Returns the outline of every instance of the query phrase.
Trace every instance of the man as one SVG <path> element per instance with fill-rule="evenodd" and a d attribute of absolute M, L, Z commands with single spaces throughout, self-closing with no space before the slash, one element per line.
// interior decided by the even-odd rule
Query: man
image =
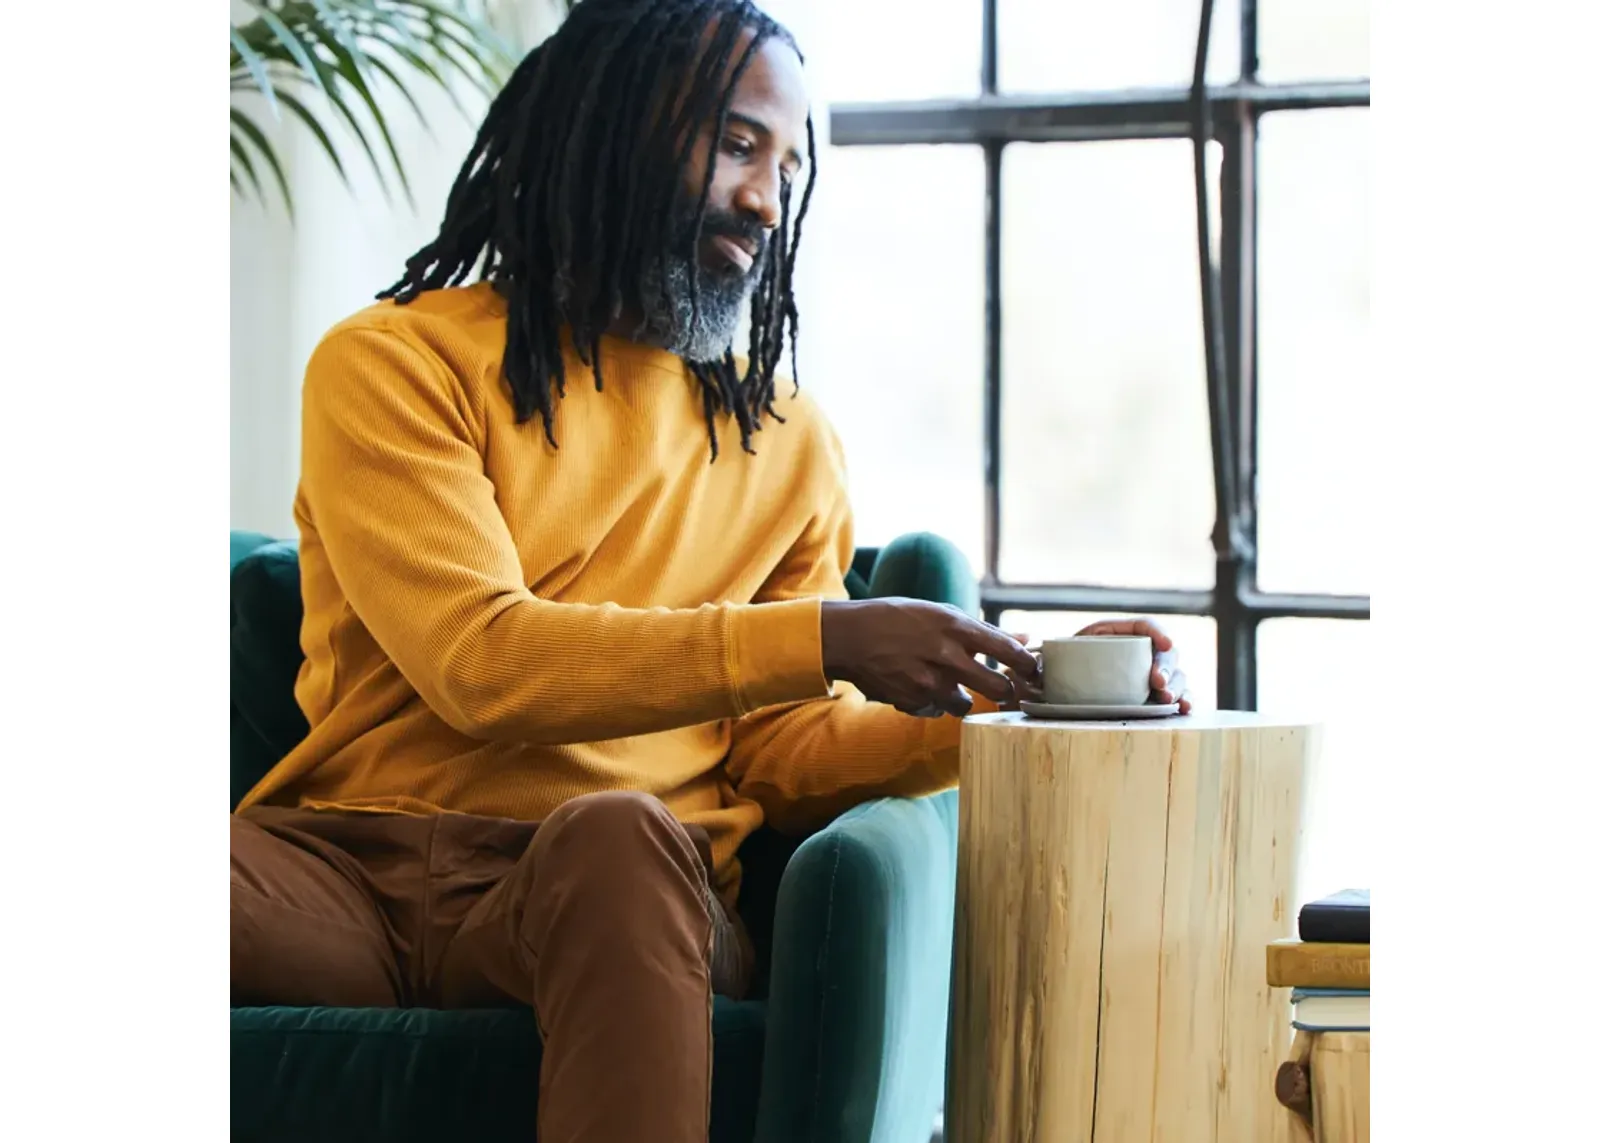
<path fill-rule="evenodd" d="M 815 170 L 801 59 L 787 31 L 737 0 L 584 0 L 555 36 L 525 59 L 493 105 L 453 189 L 441 231 L 379 304 L 334 327 L 315 352 L 305 375 L 302 474 L 298 498 L 306 660 L 296 690 L 311 732 L 244 800 L 232 823 L 232 984 L 235 1003 L 468 1006 L 530 1004 L 546 1036 L 538 1130 L 543 1141 L 703 1141 L 708 1125 L 711 991 L 740 994 L 752 968 L 737 914 L 738 846 L 762 822 L 801 832 L 870 797 L 932 793 L 955 782 L 961 713 L 1028 693 L 1038 663 L 1018 640 L 943 607 L 907 600 L 848 601 L 842 582 L 853 548 L 840 445 L 818 411 L 774 372 L 797 323 L 790 280 Z M 1157 631 L 1156 698 L 1183 697 L 1168 638 Z M 729 350 L 746 303 L 752 331 L 744 365 Z"/>

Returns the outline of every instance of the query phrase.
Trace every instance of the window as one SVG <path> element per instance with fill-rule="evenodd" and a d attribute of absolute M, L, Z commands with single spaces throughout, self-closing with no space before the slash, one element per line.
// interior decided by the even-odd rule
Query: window
<path fill-rule="evenodd" d="M 862 0 L 832 7 L 821 81 L 832 102 L 825 165 L 827 279 L 820 306 L 830 399 L 849 453 L 860 543 L 880 543 L 910 528 L 938 530 L 959 542 L 981 571 L 985 616 L 1036 636 L 1076 629 L 1101 614 L 1163 614 L 1182 646 L 1196 697 L 1231 710 L 1313 699 L 1311 659 L 1338 651 L 1337 679 L 1360 678 L 1371 560 L 1364 527 L 1376 491 L 1367 479 L 1367 157 L 1366 0 L 1212 0 L 1203 100 L 1190 88 L 1203 0 L 926 0 Z M 1346 725 L 1327 749 L 1347 753 L 1355 731 Z"/>
<path fill-rule="evenodd" d="M 1002 297 L 1004 301 L 1002 410 L 1000 579 L 1015 583 L 1075 582 L 1104 585 L 1208 587 L 1214 574 L 1209 532 L 1214 511 L 1198 274 L 1194 270 L 1195 201 L 1191 147 L 1179 139 L 1014 145 L 1006 149 L 1002 170 Z"/>
<path fill-rule="evenodd" d="M 1260 428 L 1257 580 L 1264 590 L 1361 592 L 1370 583 L 1372 551 L 1363 538 L 1378 492 L 1366 444 L 1372 412 L 1380 407 L 1369 352 L 1368 111 L 1357 109 L 1266 115 L 1260 126 L 1259 291 Z"/>
<path fill-rule="evenodd" d="M 1079 91 L 1184 85 L 1191 79 L 1200 5 L 1193 0 L 1001 0 L 999 6 L 999 88 L 1006 93 Z M 1226 82 L 1238 74 L 1239 44 L 1237 37 L 1217 37 L 1207 66 L 1212 82 Z M 1212 21 L 1219 26 L 1238 26 L 1239 0 L 1218 0 Z"/>
<path fill-rule="evenodd" d="M 983 436 L 971 410 L 981 406 L 983 385 L 983 155 L 977 147 L 839 147 L 828 154 L 814 204 L 819 219 L 807 229 L 825 238 L 830 250 L 845 252 L 850 270 L 848 288 L 824 289 L 808 300 L 801 317 L 802 331 L 813 323 L 827 335 L 813 343 L 801 333 L 801 384 L 832 387 L 825 404 L 848 458 L 851 501 L 860 542 L 879 542 L 907 531 L 934 531 L 960 545 L 976 568 L 983 560 L 984 510 L 982 471 Z M 938 329 L 938 339 L 908 335 L 919 329 Z"/>
<path fill-rule="evenodd" d="M 869 0 L 857 4 L 829 0 L 838 10 L 829 19 L 846 18 L 847 29 L 829 39 L 822 78 L 831 99 L 855 101 L 896 101 L 941 98 L 973 98 L 980 92 L 980 40 L 973 32 L 982 16 L 982 0 Z"/>
<path fill-rule="evenodd" d="M 1369 74 L 1368 0 L 1259 0 L 1260 77 L 1268 82 L 1290 82 L 1324 79 L 1352 79 Z"/>

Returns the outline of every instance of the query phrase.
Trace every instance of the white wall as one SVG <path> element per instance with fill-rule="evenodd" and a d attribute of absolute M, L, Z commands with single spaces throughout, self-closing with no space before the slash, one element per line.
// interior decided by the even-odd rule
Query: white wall
<path fill-rule="evenodd" d="M 328 327 L 371 302 L 375 293 L 399 278 L 406 257 L 434 236 L 451 183 L 469 148 L 487 101 L 464 90 L 459 96 L 473 118 L 465 120 L 444 94 L 418 84 L 412 88 L 433 130 L 431 137 L 398 95 L 383 101 L 415 194 L 414 210 L 395 189 L 395 201 L 386 202 L 363 153 L 354 142 L 336 134 L 353 189 L 347 191 L 318 145 L 298 123 L 286 123 L 275 132 L 295 200 L 296 220 L 291 226 L 275 190 L 269 189 L 267 206 L 234 200 L 231 222 L 231 525 L 277 535 L 294 536 L 291 506 L 299 470 L 299 385 L 309 354 Z M 524 44 L 538 43 L 554 26 L 555 0 L 505 0 L 496 7 L 497 23 Z M 816 22 L 807 0 L 769 0 L 765 6 L 806 44 L 806 29 Z M 818 243 L 809 232 L 797 287 L 802 302 L 816 276 Z M 818 110 L 818 129 L 825 131 L 827 117 Z M 807 342 L 815 342 L 815 330 L 807 328 Z"/>
<path fill-rule="evenodd" d="M 406 257 L 433 236 L 451 181 L 475 131 L 442 93 L 425 91 L 420 84 L 413 90 L 435 132 L 432 139 L 405 106 L 393 109 L 391 128 L 413 184 L 415 209 L 395 190 L 395 202 L 387 202 L 364 156 L 353 142 L 341 151 L 352 189 L 347 190 L 313 139 L 295 123 L 277 131 L 295 203 L 296 217 L 291 225 L 281 201 L 269 190 L 266 205 L 235 199 L 231 221 L 231 516 L 233 526 L 283 535 L 293 534 L 290 510 L 298 468 L 299 384 L 309 354 L 327 327 L 372 301 L 374 295 L 399 277 Z M 481 99 L 468 110 L 481 111 Z"/>

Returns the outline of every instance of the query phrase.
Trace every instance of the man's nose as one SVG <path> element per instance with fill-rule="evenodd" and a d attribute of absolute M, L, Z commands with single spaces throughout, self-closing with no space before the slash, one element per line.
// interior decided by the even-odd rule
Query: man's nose
<path fill-rule="evenodd" d="M 780 177 L 775 169 L 755 174 L 741 183 L 734 196 L 733 206 L 743 215 L 757 222 L 768 230 L 776 228 L 781 218 Z"/>

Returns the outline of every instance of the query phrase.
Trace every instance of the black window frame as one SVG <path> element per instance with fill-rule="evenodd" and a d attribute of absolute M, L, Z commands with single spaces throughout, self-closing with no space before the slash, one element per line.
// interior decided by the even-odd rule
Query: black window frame
<path fill-rule="evenodd" d="M 1261 115 L 1328 108 L 1370 107 L 1370 79 L 1265 85 L 1258 82 L 1257 0 L 1240 2 L 1240 77 L 1228 84 L 1205 83 L 1214 0 L 1202 0 L 1193 79 L 1188 87 L 1127 89 L 1040 96 L 1003 95 L 998 84 L 998 0 L 982 0 L 981 93 L 966 99 L 835 104 L 830 111 L 831 146 L 962 144 L 981 146 L 985 162 L 985 368 L 983 399 L 985 539 L 980 604 L 991 624 L 1005 611 L 1099 611 L 1206 616 L 1216 620 L 1218 708 L 1253 711 L 1257 705 L 1257 631 L 1262 620 L 1284 617 L 1370 620 L 1370 596 L 1263 592 L 1257 587 L 1256 531 L 1258 442 L 1257 313 L 1257 149 Z M 1008 584 L 999 578 L 1002 383 L 1001 178 L 1005 145 L 1014 142 L 1059 142 L 1188 138 L 1194 149 L 1197 211 L 1196 248 L 1200 273 L 1216 519 L 1212 534 L 1216 577 L 1211 590 L 1142 589 L 1084 584 Z M 1222 146 L 1219 260 L 1213 261 L 1205 154 L 1208 139 Z"/>

